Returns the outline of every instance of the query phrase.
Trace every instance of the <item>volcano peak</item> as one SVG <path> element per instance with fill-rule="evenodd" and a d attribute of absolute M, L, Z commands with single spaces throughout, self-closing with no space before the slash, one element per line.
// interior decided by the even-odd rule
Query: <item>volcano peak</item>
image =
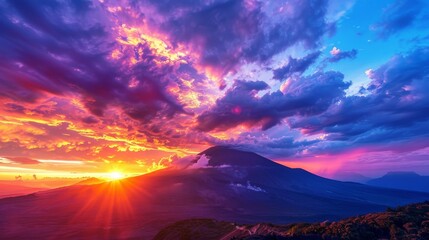
<path fill-rule="evenodd" d="M 236 166 L 247 166 L 245 167 L 254 166 L 273 166 L 278 164 L 272 161 L 253 152 L 237 149 L 233 147 L 229 146 L 213 146 L 198 154 L 207 156 L 210 160 L 209 161 L 209 165 L 214 167 L 219 166 L 225 165 Z"/>

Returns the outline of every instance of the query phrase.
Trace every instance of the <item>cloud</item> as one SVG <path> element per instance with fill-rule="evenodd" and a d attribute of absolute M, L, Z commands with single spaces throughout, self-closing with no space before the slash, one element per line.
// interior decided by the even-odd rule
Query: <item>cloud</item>
<path fill-rule="evenodd" d="M 278 125 L 266 131 L 262 132 L 261 131 L 245 132 L 234 138 L 230 138 L 225 140 L 216 139 L 211 143 L 215 145 L 229 146 L 246 151 L 252 151 L 272 159 L 287 158 L 294 158 L 302 154 L 307 152 L 319 143 L 323 141 L 322 139 L 304 140 L 299 139 L 300 134 L 295 130 L 288 130 L 283 126 Z"/>
<path fill-rule="evenodd" d="M 425 130 L 429 120 L 429 98 L 427 92 L 429 88 L 429 73 L 426 67 L 429 63 L 429 48 L 423 47 L 414 50 L 407 55 L 396 55 L 379 68 L 368 72 L 371 81 L 364 90 L 365 95 L 343 97 L 338 103 L 333 105 L 325 112 L 317 116 L 288 118 L 289 127 L 299 129 L 309 134 L 323 133 L 330 135 L 325 139 L 333 141 L 341 141 L 355 145 L 364 144 L 382 144 L 398 141 L 409 141 L 421 138 L 428 138 L 429 136 Z"/>
<path fill-rule="evenodd" d="M 283 92 L 279 91 L 265 94 L 260 97 L 256 94 L 267 87 L 263 82 L 252 82 L 236 81 L 233 87 L 226 92 L 224 97 L 217 100 L 214 107 L 198 116 L 198 128 L 203 131 L 224 130 L 235 127 L 241 124 L 252 126 L 259 126 L 264 130 L 268 129 L 280 123 L 284 118 L 292 116 L 310 116 L 319 114 L 328 109 L 330 105 L 338 100 L 345 95 L 344 90 L 348 88 L 350 84 L 343 81 L 343 75 L 338 72 L 328 72 L 324 73 L 317 73 L 309 76 L 293 78 L 288 79 L 287 87 L 283 88 Z"/>
<path fill-rule="evenodd" d="M 333 56 L 337 55 L 341 52 L 340 49 L 336 48 L 338 47 L 333 47 L 331 51 L 330 52 L 331 55 Z"/>
<path fill-rule="evenodd" d="M 58 0 L 40 3 L 24 0 L 20 1 L 3 1 L 0 5 L 1 16 L 0 59 L 3 64 L 0 68 L 0 97 L 4 103 L 3 109 L 17 119 L 19 114 L 26 116 L 30 113 L 46 122 L 50 118 L 81 128 L 79 134 L 97 131 L 100 127 L 108 125 L 123 129 L 123 135 L 128 136 L 140 144 L 143 138 L 149 144 L 176 146 L 181 143 L 180 138 L 188 138 L 193 143 L 206 143 L 211 137 L 194 129 L 195 118 L 215 102 L 221 92 L 212 88 L 216 73 L 220 79 L 229 72 L 236 70 L 244 64 L 251 63 L 263 64 L 279 53 L 299 44 L 310 50 L 319 45 L 321 38 L 334 28 L 334 23 L 326 22 L 327 0 L 304 2 L 293 0 L 268 5 L 258 1 L 213 1 L 196 3 L 192 1 L 128 1 L 116 2 L 66 1 Z M 41 133 L 45 130 L 38 126 L 29 126 L 28 131 Z M 294 66 L 289 70 L 297 72 L 304 71 L 305 66 Z M 258 83 L 252 91 L 267 87 L 262 83 Z M 303 59 L 298 64 L 310 64 L 311 59 Z M 17 139 L 13 144 L 24 147 Z"/>
<path fill-rule="evenodd" d="M 156 54 L 151 46 L 146 41 L 132 48 L 125 46 L 121 48 L 125 53 L 131 50 L 136 63 L 132 65 L 126 65 L 119 60 L 112 59 L 110 53 L 119 47 L 115 33 L 109 32 L 111 20 L 106 16 L 98 18 L 96 23 L 86 12 L 102 15 L 99 4 L 95 3 L 88 5 L 75 3 L 71 6 L 77 8 L 78 13 L 65 3 L 53 1 L 49 3 L 37 4 L 31 1 L 9 1 L 9 14 L 2 15 L 3 28 L 6 34 L 0 39 L 3 60 L 6 65 L 1 69 L 2 77 L 0 81 L 4 87 L 0 92 L 0 96 L 23 102 L 36 102 L 48 94 L 59 95 L 80 96 L 86 108 L 93 114 L 101 117 L 109 106 L 118 106 L 130 117 L 147 122 L 158 116 L 170 117 L 177 113 L 184 113 L 182 106 L 175 97 L 169 94 L 164 90 L 163 86 L 168 84 L 174 72 L 170 64 L 159 64 L 163 57 Z M 129 85 L 129 79 L 134 79 L 136 86 Z"/>
<path fill-rule="evenodd" d="M 356 56 L 358 52 L 356 49 L 353 49 L 349 51 L 343 51 L 337 48 L 338 47 L 332 47 L 334 48 L 330 51 L 331 57 L 327 57 L 327 61 L 332 62 L 337 62 L 343 59 L 350 58 L 350 59 L 354 59 Z"/>
<path fill-rule="evenodd" d="M 343 93 L 347 86 L 341 74 L 333 72 L 315 74 L 307 77 L 291 78 L 285 81 L 283 91 L 261 95 L 254 92 L 232 89 L 221 99 L 211 111 L 203 114 L 199 119 L 201 126 L 210 131 L 217 131 L 234 127 L 238 125 L 259 126 L 263 127 L 264 120 L 269 119 L 282 119 L 286 123 L 290 130 L 283 126 L 275 126 L 263 132 L 251 129 L 234 138 L 214 141 L 214 144 L 225 144 L 260 153 L 273 158 L 299 159 L 359 152 L 363 157 L 365 153 L 382 151 L 392 152 L 412 152 L 427 146 L 429 135 L 426 129 L 429 122 L 429 98 L 427 93 L 429 89 L 429 73 L 426 67 L 429 63 L 429 49 L 425 47 L 420 47 L 406 54 L 398 54 L 379 67 L 367 71 L 367 76 L 372 80 L 366 87 L 362 88 L 361 94 L 348 96 Z M 291 95 L 298 99 L 306 99 L 308 105 L 296 106 L 290 104 Z M 331 86 L 326 88 L 326 92 L 336 89 L 338 91 L 332 95 L 327 95 L 316 101 L 309 97 L 323 96 L 325 86 Z M 239 106 L 240 112 L 231 111 L 232 106 Z M 318 111 L 310 112 L 302 111 L 314 107 Z M 312 91 L 309 83 L 318 90 Z M 330 85 L 325 81 L 331 78 Z M 235 114 L 240 117 L 234 118 Z"/>
<path fill-rule="evenodd" d="M 174 1 L 170 0 L 126 1 L 51 1 L 38 3 L 28 0 L 16 1 L 1 1 L 0 6 L 0 28 L 4 34 L 0 35 L 0 100 L 0 155 L 47 159 L 63 159 L 63 155 L 76 159 L 142 161 L 141 152 L 154 157 L 147 161 L 166 155 L 154 153 L 158 148 L 167 151 L 183 149 L 183 154 L 200 150 L 210 144 L 227 144 L 255 149 L 278 156 L 292 157 L 301 154 L 337 152 L 357 146 L 384 144 L 389 147 L 391 142 L 409 142 L 427 139 L 425 128 L 428 122 L 428 49 L 422 47 L 406 55 L 397 55 L 382 66 L 367 72 L 371 83 L 361 89 L 360 94 L 345 96 L 350 83 L 345 81 L 342 73 L 332 71 L 307 74 L 309 67 L 317 61 L 327 64 L 357 57 L 357 49 L 344 50 L 334 47 L 327 58 L 320 59 L 320 42 L 334 30 L 335 24 L 327 16 L 328 0 L 307 1 L 291 0 L 266 3 L 262 1 Z M 417 25 L 423 21 L 423 1 L 416 1 L 414 5 L 404 1 L 398 1 L 386 9 L 375 28 L 381 36 L 387 37 L 408 27 Z M 288 63 L 273 70 L 273 81 L 263 68 L 271 70 L 278 58 L 285 58 Z M 297 58 L 286 55 L 302 49 L 307 55 Z M 204 166 L 206 162 L 197 159 L 196 166 Z"/>
<path fill-rule="evenodd" d="M 281 81 L 290 77 L 294 74 L 301 74 L 307 70 L 310 65 L 314 63 L 319 56 L 321 51 L 317 51 L 309 54 L 303 58 L 299 58 L 295 59 L 296 58 L 289 57 L 288 62 L 287 64 L 279 68 L 273 70 L 273 78 Z"/>
<path fill-rule="evenodd" d="M 98 119 L 92 116 L 86 116 L 88 117 L 84 117 L 82 120 L 82 122 L 89 124 L 91 124 L 98 123 L 99 121 Z"/>
<path fill-rule="evenodd" d="M 52 1 L 39 4 L 32 1 L 5 1 L 0 4 L 1 15 L 0 20 L 3 34 L 0 38 L 0 48 L 2 65 L 0 69 L 0 98 L 5 105 L 3 109 L 15 117 L 19 113 L 26 117 L 30 114 L 40 119 L 51 117 L 57 119 L 60 114 L 66 122 L 75 126 L 81 122 L 92 125 L 96 128 L 100 125 L 119 126 L 124 129 L 123 136 L 134 136 L 135 142 L 141 142 L 141 139 L 174 146 L 178 136 L 185 136 L 175 130 L 182 129 L 185 133 L 189 119 L 192 115 L 191 111 L 207 104 L 211 91 L 204 86 L 208 80 L 194 68 L 188 56 L 175 52 L 167 42 L 144 34 L 137 28 L 126 25 L 118 25 L 114 16 L 106 11 L 104 3 L 80 1 Z M 62 102 L 54 102 L 60 98 Z"/>
<path fill-rule="evenodd" d="M 266 192 L 265 190 L 257 186 L 253 185 L 252 185 L 248 180 L 246 185 L 239 183 L 231 183 L 228 185 L 235 189 L 237 188 L 241 188 L 257 192 Z"/>
<path fill-rule="evenodd" d="M 211 167 L 209 165 L 210 158 L 205 155 L 201 155 L 202 156 L 199 156 L 195 163 L 194 163 L 188 167 L 190 168 L 188 169 L 195 169 Z"/>
<path fill-rule="evenodd" d="M 25 157 L 5 157 L 5 158 L 10 160 L 16 163 L 23 164 L 38 164 L 41 163 L 37 160 L 31 158 Z"/>
<path fill-rule="evenodd" d="M 166 1 L 155 1 L 151 2 L 162 14 L 164 21 L 161 26 L 161 30 L 170 35 L 172 42 L 176 44 L 184 44 L 200 55 L 201 65 L 210 66 L 223 73 L 233 70 L 242 63 L 251 62 L 262 62 L 296 44 L 301 43 L 310 49 L 318 45 L 320 38 L 331 30 L 334 25 L 326 21 L 325 17 L 329 1 L 321 0 L 304 2 L 293 0 L 281 2 L 273 2 L 268 5 L 258 1 L 215 1 L 196 3 L 192 1 L 184 1 L 180 3 L 174 3 L 170 0 L 166 6 Z M 164 16 L 168 8 L 168 17 Z"/>
<path fill-rule="evenodd" d="M 210 165 L 210 158 L 207 156 L 203 154 L 204 155 L 190 155 L 183 157 L 179 157 L 176 155 L 172 157 L 168 160 L 170 162 L 165 166 L 181 169 L 191 169 L 212 168 L 220 168 L 231 167 L 228 165 L 222 165 L 216 166 Z"/>
<path fill-rule="evenodd" d="M 418 21 L 422 21 L 428 24 L 427 17 L 424 12 L 428 5 L 423 1 L 417 0 L 415 1 L 397 0 L 392 4 L 388 6 L 383 13 L 380 21 L 371 27 L 376 30 L 381 38 L 387 38 L 396 33 L 414 25 Z"/>

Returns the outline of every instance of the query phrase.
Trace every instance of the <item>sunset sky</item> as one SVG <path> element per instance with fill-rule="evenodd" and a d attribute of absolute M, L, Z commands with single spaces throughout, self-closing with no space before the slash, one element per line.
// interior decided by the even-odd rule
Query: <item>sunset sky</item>
<path fill-rule="evenodd" d="M 124 172 L 127 176 L 144 173 L 173 164 L 178 158 L 199 152 L 213 145 L 230 145 L 255 152 L 291 167 L 301 167 L 323 176 L 332 177 L 339 172 L 351 172 L 376 177 L 390 171 L 412 171 L 429 176 L 429 27 L 429 1 L 317 0 L 306 1 L 210 0 L 148 0 L 144 1 L 122 0 L 60 0 L 56 1 L 0 0 L 0 179 L 13 179 L 16 175 L 49 177 L 101 176 L 114 171 Z"/>

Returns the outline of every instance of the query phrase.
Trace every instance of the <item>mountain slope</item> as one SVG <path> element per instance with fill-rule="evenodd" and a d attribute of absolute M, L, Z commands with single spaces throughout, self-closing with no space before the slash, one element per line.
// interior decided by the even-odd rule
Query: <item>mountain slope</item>
<path fill-rule="evenodd" d="M 414 191 L 429 192 L 429 176 L 421 176 L 414 172 L 390 172 L 385 175 L 379 178 L 373 179 L 367 182 L 368 185 L 389 188 L 401 189 Z"/>
<path fill-rule="evenodd" d="M 429 239 L 429 202 L 425 202 L 391 209 L 382 213 L 375 213 L 346 219 L 336 222 L 326 222 L 310 224 L 297 224 L 279 225 L 265 224 L 243 225 L 222 221 L 218 221 L 210 219 L 193 219 L 181 221 L 166 227 L 157 234 L 154 239 L 159 240 L 191 239 L 196 240 L 257 239 L 261 240 L 266 239 L 332 239 L 364 239 L 368 240 L 377 239 Z"/>
<path fill-rule="evenodd" d="M 349 182 L 364 183 L 364 184 L 370 180 L 371 180 L 371 178 L 358 173 L 352 172 L 337 172 L 334 176 L 333 174 L 332 179 L 340 181 Z"/>
<path fill-rule="evenodd" d="M 74 184 L 73 185 L 73 186 L 82 185 L 90 185 L 99 184 L 105 182 L 106 182 L 106 181 L 93 177 L 89 178 L 88 178 L 84 180 L 78 182 Z"/>
<path fill-rule="evenodd" d="M 214 147 L 203 152 L 184 167 L 166 169 L 140 176 L 112 182 L 86 186 L 74 186 L 42 192 L 25 196 L 0 200 L 0 239 L 27 238 L 35 236 L 45 239 L 151 239 L 162 227 L 179 220 L 194 218 L 212 218 L 243 223 L 269 222 L 282 223 L 301 221 L 321 221 L 326 219 L 333 220 L 365 213 L 384 210 L 388 206 L 395 206 L 429 199 L 429 194 L 372 187 L 360 184 L 340 182 L 319 177 L 301 169 L 292 169 L 271 161 L 256 154 L 223 147 Z"/>
<path fill-rule="evenodd" d="M 10 197 L 15 196 L 24 195 L 22 194 L 27 194 L 39 191 L 45 190 L 48 188 L 29 187 L 24 185 L 18 184 L 16 184 L 0 183 L 0 198 Z"/>

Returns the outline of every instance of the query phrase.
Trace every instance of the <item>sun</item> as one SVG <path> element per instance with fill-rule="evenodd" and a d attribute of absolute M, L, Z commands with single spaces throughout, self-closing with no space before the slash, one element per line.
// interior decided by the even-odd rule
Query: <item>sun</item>
<path fill-rule="evenodd" d="M 123 178 L 124 178 L 124 174 L 118 171 L 112 171 L 111 173 L 110 171 L 109 177 L 112 181 L 115 180 L 119 180 Z"/>

